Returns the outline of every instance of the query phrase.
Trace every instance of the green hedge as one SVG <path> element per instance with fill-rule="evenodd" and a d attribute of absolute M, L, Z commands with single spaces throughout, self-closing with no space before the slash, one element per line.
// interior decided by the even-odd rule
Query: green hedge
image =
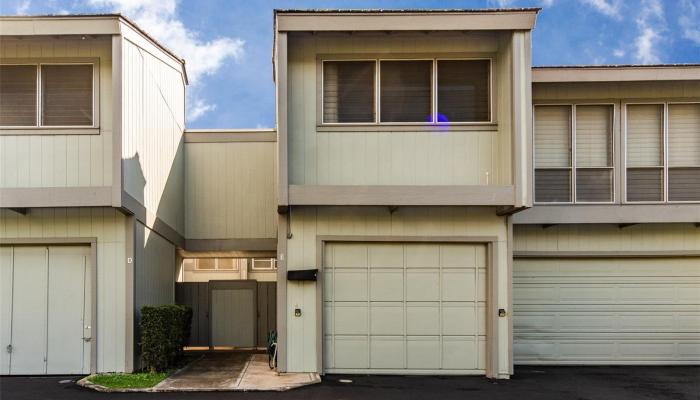
<path fill-rule="evenodd" d="M 192 315 L 191 308 L 179 305 L 163 305 L 159 306 L 145 306 L 141 308 L 140 331 L 141 343 L 141 355 L 144 369 L 152 372 L 165 370 L 173 366 L 182 355 L 183 348 L 189 337 Z"/>

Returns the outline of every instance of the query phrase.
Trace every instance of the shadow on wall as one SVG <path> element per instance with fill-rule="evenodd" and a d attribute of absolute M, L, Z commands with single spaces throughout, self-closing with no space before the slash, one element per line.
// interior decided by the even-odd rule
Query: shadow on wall
<path fill-rule="evenodd" d="M 134 241 L 133 280 L 134 296 L 133 300 L 134 314 L 134 369 L 140 369 L 140 337 L 139 326 L 142 306 L 151 305 L 175 304 L 175 285 L 177 269 L 177 244 L 146 227 L 145 222 L 157 217 L 153 223 L 154 229 L 162 232 L 177 231 L 180 235 L 184 235 L 184 167 L 184 139 L 181 138 L 174 158 L 167 169 L 167 177 L 160 197 L 155 208 L 146 209 L 146 213 L 137 210 L 136 220 L 134 226 Z M 139 153 L 135 153 L 133 157 L 122 159 L 125 181 L 125 189 L 130 196 L 142 206 L 146 206 L 147 189 L 155 190 L 159 188 L 146 188 L 148 181 L 142 165 Z M 162 168 L 158 173 L 164 172 L 167 168 Z M 152 181 L 158 181 L 157 175 Z"/>

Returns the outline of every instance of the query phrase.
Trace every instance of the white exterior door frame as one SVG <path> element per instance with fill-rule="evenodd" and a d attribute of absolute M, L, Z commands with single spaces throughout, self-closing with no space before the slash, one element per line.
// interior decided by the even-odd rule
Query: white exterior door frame
<path fill-rule="evenodd" d="M 14 247 L 23 246 L 59 246 L 86 245 L 90 245 L 90 265 L 89 269 L 90 279 L 90 304 L 91 308 L 90 319 L 90 327 L 89 331 L 90 337 L 90 373 L 96 373 L 97 369 L 97 289 L 97 237 L 78 237 L 76 238 L 6 238 L 0 239 L 0 246 L 10 246 Z"/>
<path fill-rule="evenodd" d="M 317 370 L 323 375 L 323 276 L 325 245 L 332 242 L 405 243 L 443 243 L 482 244 L 486 245 L 487 256 L 486 276 L 487 284 L 486 299 L 486 377 L 493 378 L 498 378 L 498 313 L 497 302 L 499 293 L 497 272 L 498 260 L 498 237 L 494 236 L 366 236 L 362 235 L 351 236 L 318 235 L 317 239 L 316 254 L 316 263 L 319 267 L 316 285 L 316 340 Z"/>

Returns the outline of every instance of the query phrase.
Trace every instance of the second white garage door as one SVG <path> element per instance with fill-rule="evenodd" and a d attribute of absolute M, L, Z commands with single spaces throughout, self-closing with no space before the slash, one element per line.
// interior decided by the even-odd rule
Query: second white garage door
<path fill-rule="evenodd" d="M 517 364 L 700 364 L 700 257 L 681 257 L 676 258 L 594 258 L 582 259 L 550 258 L 516 259 L 514 267 L 514 356 Z"/>
<path fill-rule="evenodd" d="M 72 246 L 0 246 L 0 338 L 2 347 L 0 353 L 0 375 L 11 374 L 31 375 L 42 374 L 86 374 L 90 372 L 91 330 L 91 310 L 90 247 Z"/>
<path fill-rule="evenodd" d="M 325 373 L 448 373 L 485 374 L 486 246 L 477 244 L 367 243 L 330 243 L 325 245 L 323 270 L 324 328 L 323 360 Z"/>

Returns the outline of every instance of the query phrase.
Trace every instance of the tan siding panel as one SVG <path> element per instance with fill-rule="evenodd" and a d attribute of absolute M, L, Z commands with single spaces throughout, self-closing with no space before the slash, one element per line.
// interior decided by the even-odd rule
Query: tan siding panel
<path fill-rule="evenodd" d="M 234 239 L 257 238 L 277 238 L 276 189 L 276 142 L 236 142 L 234 143 L 186 143 L 186 213 L 187 239 Z"/>
<path fill-rule="evenodd" d="M 61 135 L 59 131 L 48 130 L 49 135 L 44 136 L 28 135 L 0 135 L 0 188 L 39 187 L 61 187 L 72 186 L 95 187 L 111 186 L 112 180 L 112 110 L 111 41 L 100 38 L 83 41 L 71 39 L 60 39 L 36 38 L 19 40 L 4 38 L 0 40 L 0 58 L 16 58 L 25 59 L 34 58 L 38 61 L 48 58 L 99 58 L 99 135 Z"/>

